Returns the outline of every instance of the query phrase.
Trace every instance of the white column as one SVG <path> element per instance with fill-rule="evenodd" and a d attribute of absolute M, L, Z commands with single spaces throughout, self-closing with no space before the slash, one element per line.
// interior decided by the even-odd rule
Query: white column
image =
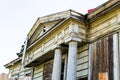
<path fill-rule="evenodd" d="M 118 48 L 119 46 L 118 52 L 119 50 L 118 54 L 118 58 L 119 64 L 119 68 L 120 69 L 120 34 L 120 30 L 119 32 L 118 36 L 119 34 L 118 41 L 119 39 L 118 44 L 119 42 Z M 120 75 L 120 72 L 120 70 L 119 70 L 119 72 L 119 73 Z M 120 78 L 120 76 L 119 74 L 119 80 Z"/>
<path fill-rule="evenodd" d="M 119 80 L 119 62 L 118 49 L 118 34 L 114 34 L 113 37 L 113 52 L 114 56 L 113 54 L 114 66 L 114 80 Z"/>
<path fill-rule="evenodd" d="M 79 43 L 75 42 L 70 42 L 69 45 L 68 57 L 68 61 L 67 72 L 67 80 L 76 80 L 76 72 L 77 58 L 77 44 Z"/>
<path fill-rule="evenodd" d="M 53 67 L 52 76 L 52 80 L 60 80 L 61 74 L 61 63 L 62 59 L 61 50 L 62 49 L 59 48 L 55 49 L 54 60 Z"/>

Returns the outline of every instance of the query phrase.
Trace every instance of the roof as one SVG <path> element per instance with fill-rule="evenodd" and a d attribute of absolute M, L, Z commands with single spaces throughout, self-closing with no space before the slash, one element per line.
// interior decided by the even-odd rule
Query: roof
<path fill-rule="evenodd" d="M 88 19 L 92 19 L 99 16 L 100 15 L 101 15 L 109 10 L 111 9 L 109 8 L 113 9 L 112 8 L 117 6 L 117 4 L 120 5 L 119 2 L 120 4 L 120 0 L 111 0 L 107 1 L 106 3 L 104 3 L 101 5 L 97 7 L 90 13 L 88 13 Z"/>
<path fill-rule="evenodd" d="M 7 68 L 13 65 L 19 61 L 23 60 L 22 59 L 22 57 L 19 57 L 10 62 L 4 65 L 6 68 Z"/>

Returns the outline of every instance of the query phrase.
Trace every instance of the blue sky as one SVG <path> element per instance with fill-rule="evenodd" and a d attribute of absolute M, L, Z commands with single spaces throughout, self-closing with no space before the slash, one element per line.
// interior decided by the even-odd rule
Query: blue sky
<path fill-rule="evenodd" d="M 90 9 L 94 8 L 109 0 L 0 0 L 0 73 L 8 73 L 8 69 L 7 71 L 3 66 L 5 64 L 16 58 L 17 58 L 16 53 L 18 53 L 20 50 L 23 43 L 25 39 L 27 34 L 37 19 L 39 17 L 44 16 L 49 14 L 58 12 L 66 10 L 72 9 L 84 14 L 87 13 L 87 10 Z"/>

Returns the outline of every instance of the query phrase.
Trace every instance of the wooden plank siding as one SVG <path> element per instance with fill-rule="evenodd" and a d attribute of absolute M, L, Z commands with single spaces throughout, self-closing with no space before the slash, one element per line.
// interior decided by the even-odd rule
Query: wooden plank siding
<path fill-rule="evenodd" d="M 34 70 L 33 80 L 44 80 L 42 79 L 43 77 L 43 65 L 39 65 L 41 66 L 36 67 Z"/>
<path fill-rule="evenodd" d="M 51 80 L 52 71 L 53 65 L 53 61 L 50 60 L 50 61 L 44 63 L 34 68 L 33 79 L 31 80 Z"/>
<path fill-rule="evenodd" d="M 113 59 L 113 36 L 108 36 L 108 37 L 101 39 L 96 42 L 93 43 L 93 63 L 92 72 L 92 76 L 91 80 L 99 80 L 99 74 L 102 73 L 107 73 L 108 75 L 108 79 L 110 80 L 114 80 L 113 69 L 113 64 L 114 66 Z"/>
<path fill-rule="evenodd" d="M 85 46 L 80 47 L 78 51 L 77 58 L 77 80 L 79 80 L 80 79 L 88 76 L 88 45 L 83 45 Z"/>

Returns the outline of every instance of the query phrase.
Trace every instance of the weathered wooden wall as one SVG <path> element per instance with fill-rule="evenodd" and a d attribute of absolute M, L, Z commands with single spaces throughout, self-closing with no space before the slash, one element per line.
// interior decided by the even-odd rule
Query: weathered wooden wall
<path fill-rule="evenodd" d="M 43 76 L 43 65 L 41 65 L 39 66 L 34 69 L 33 80 L 42 80 Z"/>
<path fill-rule="evenodd" d="M 92 79 L 90 80 L 100 80 L 100 76 L 99 75 L 104 73 L 108 73 L 107 74 L 109 80 L 114 80 L 114 76 L 113 72 L 114 74 L 113 69 L 114 65 L 113 60 L 113 36 L 112 35 L 105 38 L 99 40 L 93 43 L 93 59 L 92 74 Z"/>
<path fill-rule="evenodd" d="M 49 62 L 43 64 L 36 67 L 35 67 L 34 71 L 33 80 L 51 80 L 52 70 L 53 65 L 52 67 L 53 63 L 53 61 L 49 61 Z"/>
<path fill-rule="evenodd" d="M 85 45 L 83 46 L 78 49 L 77 60 L 77 79 L 80 79 L 88 76 L 88 45 Z"/>

